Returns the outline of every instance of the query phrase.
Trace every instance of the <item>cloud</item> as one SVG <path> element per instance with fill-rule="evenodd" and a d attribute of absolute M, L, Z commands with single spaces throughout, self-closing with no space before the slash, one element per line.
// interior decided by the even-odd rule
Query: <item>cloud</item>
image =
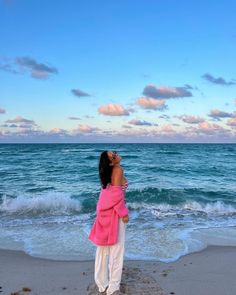
<path fill-rule="evenodd" d="M 53 128 L 52 130 L 48 131 L 29 129 L 19 130 L 15 132 L 9 131 L 8 130 L 0 131 L 0 141 L 6 143 L 20 143 L 41 143 L 45 142 L 50 143 L 62 143 L 69 142 L 67 143 L 90 142 L 102 142 L 106 143 L 115 142 L 119 143 L 124 142 L 142 143 L 146 142 L 173 143 L 191 143 L 204 142 L 208 143 L 219 142 L 236 143 L 236 135 L 233 128 L 226 129 L 216 124 L 211 124 L 207 122 L 196 127 L 192 125 L 180 130 L 173 130 L 173 125 L 169 124 L 163 125 L 156 128 L 144 128 L 141 126 L 137 129 L 127 125 L 123 125 L 120 131 L 114 130 L 103 130 L 86 125 L 81 125 L 76 129 L 70 130 L 66 130 L 58 128 Z"/>
<path fill-rule="evenodd" d="M 61 135 L 63 136 L 69 133 L 68 132 L 67 130 L 55 127 L 56 128 L 51 129 L 49 132 L 49 134 L 52 134 Z"/>
<path fill-rule="evenodd" d="M 24 118 L 20 116 L 15 117 L 17 118 L 11 120 L 11 119 L 6 120 L 5 123 L 14 123 L 18 124 L 22 123 L 30 125 L 36 125 L 34 126 L 38 125 L 33 121 L 35 120 L 29 120 Z"/>
<path fill-rule="evenodd" d="M 127 123 L 129 124 L 139 126 L 152 126 L 153 124 L 149 122 L 143 120 L 143 121 L 135 119 L 132 120 Z"/>
<path fill-rule="evenodd" d="M 88 119 L 90 119 L 94 118 L 94 116 L 88 115 L 83 116 Z"/>
<path fill-rule="evenodd" d="M 147 129 L 139 128 L 141 129 L 137 129 L 139 130 L 131 128 L 133 129 L 127 129 L 120 131 L 116 132 L 113 136 L 115 135 L 116 136 L 121 136 L 125 138 L 128 138 L 129 140 L 136 137 L 140 138 L 141 137 L 147 137 L 151 134 L 150 133 Z"/>
<path fill-rule="evenodd" d="M 35 59 L 28 57 L 16 57 L 14 61 L 6 57 L 1 57 L 0 71 L 1 70 L 6 71 L 15 74 L 24 74 L 25 70 L 28 70 L 33 78 L 38 79 L 46 79 L 52 74 L 57 74 L 58 70 L 54 67 L 49 66 L 45 64 L 37 62 Z"/>
<path fill-rule="evenodd" d="M 145 96 L 157 99 L 167 99 L 174 98 L 187 97 L 191 97 L 192 95 L 192 94 L 189 90 L 188 91 L 189 87 L 188 85 L 183 87 L 176 87 L 162 86 L 158 88 L 154 85 L 148 85 L 144 88 L 143 92 L 143 96 L 144 94 Z"/>
<path fill-rule="evenodd" d="M 209 134 L 224 133 L 229 131 L 227 130 L 221 126 L 217 124 L 214 123 L 212 124 L 206 121 L 205 121 L 201 123 L 199 123 L 198 128 L 196 131 L 202 133 L 208 134 L 211 135 Z"/>
<path fill-rule="evenodd" d="M 174 116 L 182 120 L 183 122 L 191 124 L 197 124 L 205 121 L 206 120 L 198 116 L 188 115 L 183 115 L 179 116 Z"/>
<path fill-rule="evenodd" d="M 68 117 L 68 119 L 73 120 L 82 120 L 78 117 L 75 117 L 71 116 L 73 117 Z"/>
<path fill-rule="evenodd" d="M 45 79 L 49 77 L 49 75 L 58 73 L 58 71 L 55 67 L 51 67 L 47 65 L 42 63 L 38 63 L 37 61 L 32 58 L 28 57 L 18 57 L 15 59 L 15 63 L 20 66 L 29 70 L 31 74 L 31 77 L 38 79 Z"/>
<path fill-rule="evenodd" d="M 214 84 L 216 84 L 226 86 L 231 86 L 236 84 L 236 80 L 234 79 L 230 79 L 232 80 L 227 82 L 224 78 L 220 77 L 216 78 L 214 77 L 210 74 L 206 73 L 201 77 L 208 81 Z"/>
<path fill-rule="evenodd" d="M 86 124 L 80 124 L 78 127 L 78 128 L 72 130 L 72 131 L 74 134 L 81 133 L 93 133 L 101 129 L 97 128 L 95 128 L 90 126 Z"/>
<path fill-rule="evenodd" d="M 222 111 L 217 109 L 213 109 L 208 115 L 208 116 L 213 118 L 217 120 L 221 120 L 221 118 L 228 118 L 236 116 L 236 113 L 232 114 L 234 113 L 230 113 Z"/>
<path fill-rule="evenodd" d="M 185 84 L 184 86 L 186 89 L 190 89 L 193 90 L 194 88 L 190 85 L 189 84 Z M 197 89 L 199 88 L 195 87 L 196 90 L 199 90 Z"/>
<path fill-rule="evenodd" d="M 158 100 L 153 98 L 141 97 L 135 102 L 140 106 L 140 107 L 146 109 L 159 110 L 163 110 L 167 108 L 166 103 L 165 105 L 165 100 Z"/>
<path fill-rule="evenodd" d="M 13 74 L 20 74 L 22 73 L 18 70 L 14 69 L 14 65 L 12 61 L 9 58 L 5 57 L 1 57 L 0 64 L 0 70 L 7 72 L 9 72 Z"/>
<path fill-rule="evenodd" d="M 129 115 L 129 111 L 122 106 L 123 105 L 115 104 L 106 104 L 108 105 L 104 105 L 98 108 L 98 112 L 101 114 L 111 116 L 125 116 Z"/>
<path fill-rule="evenodd" d="M 170 116 L 165 114 L 163 114 L 158 117 L 160 118 L 169 120 L 167 119 L 170 119 Z"/>
<path fill-rule="evenodd" d="M 38 127 L 34 120 L 29 120 L 24 118 L 20 116 L 18 116 L 14 119 L 10 119 L 6 120 L 4 125 L 2 125 L 2 127 L 11 128 L 18 128 L 29 129 L 33 128 Z"/>
<path fill-rule="evenodd" d="M 5 109 L 0 108 L 0 114 L 2 114 L 6 113 Z"/>
<path fill-rule="evenodd" d="M 172 126 L 171 124 L 166 124 L 161 126 L 159 127 L 161 127 L 160 130 L 161 133 L 174 133 L 175 131 Z"/>
<path fill-rule="evenodd" d="M 121 126 L 124 128 L 128 128 L 129 129 L 133 127 L 125 124 Z"/>
<path fill-rule="evenodd" d="M 226 124 L 229 126 L 234 127 L 236 127 L 236 117 L 228 119 Z"/>
<path fill-rule="evenodd" d="M 14 128 L 20 127 L 16 124 L 4 124 L 2 125 L 1 126 L 1 127 Z"/>
<path fill-rule="evenodd" d="M 125 109 L 127 110 L 125 111 L 128 111 L 130 113 L 134 113 L 136 110 L 134 108 L 130 107 Z"/>
<path fill-rule="evenodd" d="M 91 96 L 91 95 L 78 89 L 72 89 L 71 91 L 75 96 L 80 97 L 84 97 Z"/>
<path fill-rule="evenodd" d="M 20 128 L 30 128 L 34 127 L 30 124 L 21 124 L 16 127 Z M 13 125 L 14 125 L 14 124 L 13 123 Z"/>

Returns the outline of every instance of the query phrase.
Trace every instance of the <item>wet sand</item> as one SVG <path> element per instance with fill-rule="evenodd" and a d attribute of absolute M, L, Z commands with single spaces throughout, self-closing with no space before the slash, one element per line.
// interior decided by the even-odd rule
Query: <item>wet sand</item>
<path fill-rule="evenodd" d="M 199 252 L 192 253 L 182 257 L 175 262 L 167 263 L 152 261 L 130 260 L 125 260 L 124 265 L 121 284 L 121 294 L 144 295 L 164 295 L 168 294 L 183 295 L 232 295 L 236 294 L 236 247 L 226 246 L 211 246 Z M 60 261 L 37 258 L 28 255 L 21 251 L 7 250 L 0 250 L 0 294 L 9 295 L 18 292 L 19 295 L 27 294 L 34 295 L 58 295 L 62 294 L 85 295 L 99 294 L 93 280 L 94 260 L 88 261 Z"/>

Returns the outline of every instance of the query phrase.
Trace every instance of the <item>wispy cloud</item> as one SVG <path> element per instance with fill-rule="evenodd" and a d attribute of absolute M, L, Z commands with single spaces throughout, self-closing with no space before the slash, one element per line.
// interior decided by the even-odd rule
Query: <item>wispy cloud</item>
<path fill-rule="evenodd" d="M 69 117 L 68 118 L 68 119 L 73 120 L 81 120 L 81 118 L 77 117 L 71 116 Z"/>
<path fill-rule="evenodd" d="M 0 59 L 0 70 L 14 74 L 22 74 L 22 72 L 17 69 L 13 68 L 15 67 L 15 63 L 9 58 L 4 56 L 1 56 Z"/>
<path fill-rule="evenodd" d="M 197 127 L 192 127 L 186 128 L 191 135 L 191 133 L 196 134 L 200 134 L 213 135 L 217 135 L 226 134 L 230 133 L 230 130 L 223 127 L 217 124 L 213 123 L 209 123 L 208 121 L 204 121 L 204 122 L 199 123 Z"/>
<path fill-rule="evenodd" d="M 29 120 L 24 118 L 20 116 L 18 116 L 14 119 L 10 119 L 6 120 L 6 123 L 22 123 L 35 124 L 33 120 Z"/>
<path fill-rule="evenodd" d="M 144 88 L 143 92 L 143 96 L 144 94 L 145 96 L 157 99 L 168 99 L 172 98 L 191 97 L 192 95 L 193 94 L 189 91 L 189 87 L 190 86 L 186 85 L 183 87 L 178 87 L 160 86 L 159 88 L 154 85 L 148 85 Z"/>
<path fill-rule="evenodd" d="M 162 110 L 167 109 L 167 107 L 165 103 L 165 100 L 158 100 L 153 98 L 141 97 L 135 102 L 141 107 L 141 108 L 153 110 Z"/>
<path fill-rule="evenodd" d="M 63 136 L 68 134 L 68 131 L 64 129 L 56 127 L 52 129 L 49 131 L 49 134 L 54 134 Z"/>
<path fill-rule="evenodd" d="M 84 97 L 91 96 L 91 95 L 79 89 L 72 89 L 71 91 L 75 96 L 80 97 Z"/>
<path fill-rule="evenodd" d="M 189 115 L 183 114 L 185 115 L 175 116 L 174 117 L 178 118 L 184 122 L 186 123 L 193 124 L 197 124 L 205 121 L 205 119 L 198 116 Z"/>
<path fill-rule="evenodd" d="M 236 80 L 235 79 L 231 79 L 231 81 L 226 81 L 224 78 L 220 77 L 216 78 L 211 75 L 212 74 L 207 73 L 202 76 L 202 78 L 203 78 L 208 81 L 214 84 L 216 84 L 226 86 L 231 86 L 236 84 Z"/>
<path fill-rule="evenodd" d="M 88 126 L 90 125 L 84 124 L 80 124 L 78 127 L 78 128 L 72 130 L 73 135 L 74 134 L 81 133 L 85 133 L 85 134 L 89 133 L 93 133 L 99 130 L 99 128 Z"/>
<path fill-rule="evenodd" d="M 165 114 L 163 114 L 159 116 L 159 118 L 169 120 L 170 118 L 170 116 Z"/>
<path fill-rule="evenodd" d="M 132 128 L 132 126 L 124 124 L 124 125 L 121 126 L 124 128 L 128 128 L 128 129 Z"/>
<path fill-rule="evenodd" d="M 84 117 L 88 119 L 93 119 L 95 117 L 90 115 L 85 115 Z"/>
<path fill-rule="evenodd" d="M 134 119 L 132 120 L 131 120 L 127 123 L 129 124 L 139 126 L 152 126 L 153 124 L 144 120 L 142 121 L 143 120 Z"/>
<path fill-rule="evenodd" d="M 19 126 L 16 124 L 2 124 L 1 127 L 8 128 L 16 128 Z"/>
<path fill-rule="evenodd" d="M 171 124 L 165 124 L 161 126 L 160 127 L 159 131 L 162 133 L 175 133 L 175 131 L 172 126 Z"/>
<path fill-rule="evenodd" d="M 111 116 L 125 116 L 129 115 L 129 113 L 128 109 L 125 109 L 122 105 L 118 104 L 108 104 L 106 105 L 101 106 L 98 108 L 98 112 L 101 114 Z"/>
<path fill-rule="evenodd" d="M 39 79 L 47 79 L 50 75 L 59 73 L 58 72 L 58 70 L 54 67 L 48 65 L 44 63 L 40 63 L 38 62 L 34 59 L 30 57 L 25 56 L 23 57 L 16 57 L 14 61 L 11 61 L 11 59 L 5 57 L 1 57 L 0 66 L 0 70 L 6 71 L 15 74 L 23 74 L 26 72 L 24 71 L 29 71 L 32 78 Z"/>
<path fill-rule="evenodd" d="M 5 109 L 1 108 L 0 109 L 0 114 L 2 114 L 6 113 Z"/>
<path fill-rule="evenodd" d="M 29 70 L 31 74 L 31 77 L 38 79 L 44 79 L 48 78 L 51 74 L 57 74 L 58 72 L 58 70 L 54 67 L 49 66 L 43 63 L 40 63 L 35 60 L 35 59 L 28 57 L 17 57 L 14 62 L 25 69 Z"/>
<path fill-rule="evenodd" d="M 226 124 L 229 126 L 234 127 L 236 127 L 236 117 L 228 119 Z"/>
<path fill-rule="evenodd" d="M 234 117 L 236 116 L 236 112 L 232 113 L 222 111 L 217 109 L 213 109 L 213 111 L 212 109 L 208 115 L 210 117 L 214 118 L 216 120 L 220 121 L 222 117 L 223 118 L 229 118 Z"/>
<path fill-rule="evenodd" d="M 18 116 L 14 119 L 9 119 L 4 122 L 8 124 L 5 124 L 5 127 L 12 127 L 25 128 L 29 128 L 33 127 L 38 126 L 35 122 L 36 121 L 32 120 L 26 119 L 20 116 Z M 8 125 L 10 124 L 15 124 L 13 125 Z"/>

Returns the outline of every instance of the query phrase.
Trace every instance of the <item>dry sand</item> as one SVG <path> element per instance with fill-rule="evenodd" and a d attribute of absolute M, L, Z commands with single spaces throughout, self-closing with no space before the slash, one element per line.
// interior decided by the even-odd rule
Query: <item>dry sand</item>
<path fill-rule="evenodd" d="M 166 263 L 150 261 L 125 260 L 121 284 L 121 294 L 144 295 L 165 295 L 169 294 L 182 295 L 236 295 L 236 247 L 216 246 L 210 246 L 200 252 L 189 254 L 172 263 Z M 4 250 L 0 250 L 0 294 L 9 295 L 17 292 L 21 295 L 25 294 L 32 295 L 58 295 L 62 294 L 85 295 L 92 295 L 97 294 L 93 280 L 94 260 L 81 262 L 77 261 L 59 261 L 37 258 L 29 256 L 22 251 Z M 22 288 L 29 288 L 29 291 L 22 291 Z"/>

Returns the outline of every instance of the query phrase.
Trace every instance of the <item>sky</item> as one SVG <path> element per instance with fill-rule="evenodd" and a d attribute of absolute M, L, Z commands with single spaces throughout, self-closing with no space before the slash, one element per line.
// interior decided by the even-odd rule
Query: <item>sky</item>
<path fill-rule="evenodd" d="M 70 143 L 99 142 L 202 143 L 236 143 L 236 2 L 227 0 L 214 1 L 192 0 L 185 1 L 163 0 L 76 1 L 54 0 L 0 0 L 0 143 Z"/>

